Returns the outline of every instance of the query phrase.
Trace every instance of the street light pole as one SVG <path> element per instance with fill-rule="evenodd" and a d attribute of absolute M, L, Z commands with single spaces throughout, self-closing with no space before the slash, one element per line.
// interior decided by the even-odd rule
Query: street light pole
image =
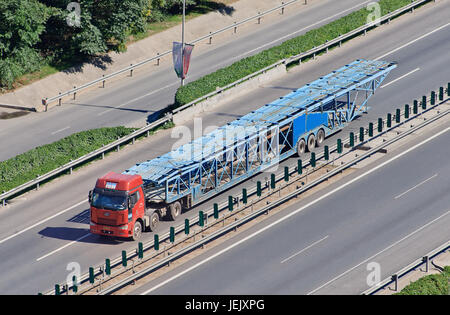
<path fill-rule="evenodd" d="M 181 53 L 182 59 L 182 71 L 181 82 L 181 86 L 184 86 L 184 59 L 185 41 L 185 0 L 183 0 L 183 7 L 182 26 L 182 55 Z"/>

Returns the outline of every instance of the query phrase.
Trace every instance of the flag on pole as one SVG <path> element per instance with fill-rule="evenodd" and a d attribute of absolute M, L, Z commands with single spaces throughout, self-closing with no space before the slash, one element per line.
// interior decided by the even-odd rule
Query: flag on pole
<path fill-rule="evenodd" d="M 174 68 L 176 73 L 179 78 L 186 78 L 186 76 L 188 72 L 190 62 L 190 58 L 194 45 L 186 44 L 185 43 L 184 54 L 182 54 L 182 43 L 177 42 L 173 42 L 173 56 Z"/>

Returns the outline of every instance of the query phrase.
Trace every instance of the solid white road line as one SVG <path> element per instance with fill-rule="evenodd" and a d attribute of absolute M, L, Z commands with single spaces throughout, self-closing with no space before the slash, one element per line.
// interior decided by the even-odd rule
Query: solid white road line
<path fill-rule="evenodd" d="M 73 209 L 82 204 L 87 202 L 88 200 L 86 199 L 72 206 L 53 215 L 30 226 L 19 231 L 1 240 L 0 239 L 0 244 L 1 244 L 31 229 L 48 221 L 64 213 Z"/>
<path fill-rule="evenodd" d="M 315 242 L 303 249 L 296 253 L 281 261 L 281 263 L 283 263 L 293 258 L 307 250 L 314 246 L 323 241 L 329 237 L 329 235 L 328 235 L 323 238 Z"/>
<path fill-rule="evenodd" d="M 420 70 L 420 68 L 417 68 L 413 70 L 398 78 L 380 87 L 383 88 L 384 88 L 404 78 L 411 74 Z"/>
<path fill-rule="evenodd" d="M 208 257 L 196 264 L 186 269 L 153 287 L 140 294 L 145 295 L 153 291 L 154 291 L 170 282 L 195 269 L 226 252 L 239 245 L 284 221 L 333 194 L 352 184 L 362 178 L 370 174 L 410 152 L 439 136 L 450 130 L 450 126 L 444 130 L 419 143 L 386 161 L 378 165 L 372 169 L 347 182 L 312 201 L 300 208 L 294 211 L 266 226 L 246 237 L 238 241 L 218 252 Z M 323 286 L 313 291 L 314 292 Z"/>
<path fill-rule="evenodd" d="M 409 189 L 403 193 L 395 197 L 394 199 L 397 199 L 401 197 L 411 191 L 415 189 L 432 179 L 436 177 L 439 174 L 434 174 L 434 175 L 418 184 L 415 186 Z"/>
<path fill-rule="evenodd" d="M 377 256 L 390 249 L 403 241 L 424 229 L 434 223 L 438 221 L 450 213 L 450 211 L 447 211 L 447 212 L 429 222 L 416 230 L 409 234 L 377 253 L 368 258 L 357 265 L 348 270 L 336 277 L 317 288 L 307 294 L 308 295 L 310 295 L 316 292 L 324 287 L 340 278 L 355 269 L 368 262 L 372 260 Z"/>
<path fill-rule="evenodd" d="M 55 250 L 45 255 L 40 257 L 41 258 L 36 259 L 36 261 L 39 261 L 59 251 L 60 251 L 65 248 L 85 238 L 90 235 L 92 234 L 88 233 L 75 240 Z"/>
<path fill-rule="evenodd" d="M 58 133 L 66 130 L 70 128 L 70 126 L 67 126 L 67 127 L 60 129 L 51 133 L 51 135 L 54 135 Z"/>
<path fill-rule="evenodd" d="M 170 84 L 158 89 L 141 96 L 135 98 L 115 107 L 109 109 L 98 114 L 96 115 L 101 116 L 104 114 L 120 108 L 134 102 L 149 96 L 168 88 L 174 86 L 178 84 L 178 82 L 176 82 L 171 84 Z"/>
<path fill-rule="evenodd" d="M 450 23 L 448 23 L 446 24 L 441 26 L 432 31 L 429 32 L 407 43 L 385 54 L 373 60 L 379 60 L 387 56 L 404 48 L 426 37 L 450 25 Z"/>

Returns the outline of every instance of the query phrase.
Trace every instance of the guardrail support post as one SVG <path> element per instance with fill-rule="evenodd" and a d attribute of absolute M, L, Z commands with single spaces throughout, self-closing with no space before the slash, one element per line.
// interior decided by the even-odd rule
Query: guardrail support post
<path fill-rule="evenodd" d="M 257 196 L 260 197 L 261 197 L 262 193 L 261 181 L 257 181 Z"/>
<path fill-rule="evenodd" d="M 159 236 L 160 235 L 156 234 L 154 236 L 154 249 L 155 251 L 159 251 Z"/>
<path fill-rule="evenodd" d="M 422 260 L 425 264 L 425 269 L 426 267 L 425 272 L 428 273 L 429 271 L 429 256 L 424 256 L 422 259 Z"/>
<path fill-rule="evenodd" d="M 94 271 L 93 267 L 89 267 L 89 280 L 90 284 L 94 284 L 95 279 L 94 278 Z"/>
<path fill-rule="evenodd" d="M 123 267 L 127 267 L 127 255 L 125 250 L 123 250 L 122 253 L 122 263 Z"/>
<path fill-rule="evenodd" d="M 133 69 L 130 69 L 130 77 L 134 76 L 133 75 Z M 133 66 L 133 64 L 130 64 L 130 66 Z"/>
<path fill-rule="evenodd" d="M 160 58 L 159 57 L 160 53 L 158 51 L 157 56 L 158 56 L 157 61 L 157 66 L 161 65 L 160 64 Z"/>
<path fill-rule="evenodd" d="M 281 9 L 281 14 L 284 15 L 284 11 L 285 7 L 284 6 L 284 2 L 282 2 L 282 6 L 283 6 Z"/>
<path fill-rule="evenodd" d="M 106 258 L 105 261 L 105 271 L 106 275 L 110 276 L 111 274 L 111 270 L 110 259 Z"/>
<path fill-rule="evenodd" d="M 140 242 L 138 244 L 138 255 L 139 259 L 143 259 L 143 244 L 144 243 Z"/>
<path fill-rule="evenodd" d="M 302 161 L 301 159 L 298 159 L 297 164 L 297 174 L 300 175 L 303 173 L 302 168 L 303 170 Z"/>
<path fill-rule="evenodd" d="M 352 132 L 350 132 L 349 139 L 349 145 L 350 147 L 354 147 L 354 133 Z"/>
<path fill-rule="evenodd" d="M 398 276 L 397 274 L 393 274 L 391 278 L 394 283 L 395 287 L 394 291 L 398 291 Z"/>
<path fill-rule="evenodd" d="M 284 168 L 284 180 L 285 182 L 289 182 L 289 168 L 290 167 L 286 166 Z"/>
<path fill-rule="evenodd" d="M 216 203 L 215 202 L 213 206 L 214 208 L 214 218 L 217 219 L 219 218 L 219 213 L 218 204 Z"/>
<path fill-rule="evenodd" d="M 383 130 L 383 123 L 382 118 L 378 118 L 378 132 L 382 132 Z"/>
<path fill-rule="evenodd" d="M 170 242 L 173 244 L 175 241 L 175 229 L 174 227 L 170 227 Z"/>
<path fill-rule="evenodd" d="M 209 42 L 210 46 L 212 43 L 212 39 L 211 32 L 208 33 L 210 33 Z"/>
<path fill-rule="evenodd" d="M 258 19 L 258 24 L 261 24 L 261 18 L 259 15 Z M 262 14 L 259 12 L 258 12 L 258 15 Z"/>
<path fill-rule="evenodd" d="M 199 211 L 199 218 L 198 225 L 201 227 L 205 226 L 204 225 L 204 215 L 203 211 Z"/>

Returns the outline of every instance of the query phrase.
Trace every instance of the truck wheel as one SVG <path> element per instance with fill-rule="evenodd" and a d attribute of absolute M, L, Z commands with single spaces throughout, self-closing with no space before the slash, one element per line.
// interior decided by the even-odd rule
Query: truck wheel
<path fill-rule="evenodd" d="M 318 132 L 317 137 L 317 144 L 316 142 L 317 147 L 320 147 L 324 141 L 325 139 L 325 131 L 322 129 L 321 128 Z"/>
<path fill-rule="evenodd" d="M 308 151 L 311 152 L 314 150 L 316 144 L 316 140 L 314 134 L 311 134 L 308 138 Z"/>
<path fill-rule="evenodd" d="M 154 232 L 157 225 L 158 225 L 159 221 L 159 216 L 157 212 L 153 212 L 151 216 L 150 215 L 149 229 Z"/>
<path fill-rule="evenodd" d="M 140 221 L 136 221 L 133 228 L 133 233 L 132 238 L 134 241 L 139 240 L 142 234 L 142 225 Z"/>
<path fill-rule="evenodd" d="M 301 154 L 305 153 L 306 148 L 306 144 L 303 138 L 302 138 L 298 140 L 297 145 L 297 153 L 300 157 L 300 153 Z"/>
<path fill-rule="evenodd" d="M 170 220 L 174 221 L 181 213 L 182 208 L 180 202 L 177 201 L 169 205 L 169 207 L 168 216 Z"/>

